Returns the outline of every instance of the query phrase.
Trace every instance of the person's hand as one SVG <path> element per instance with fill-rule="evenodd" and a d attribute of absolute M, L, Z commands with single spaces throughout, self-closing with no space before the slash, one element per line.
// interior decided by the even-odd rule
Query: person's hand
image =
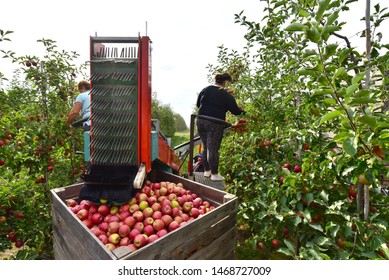
<path fill-rule="evenodd" d="M 237 120 L 233 125 L 232 123 L 231 129 L 235 131 L 241 132 L 246 130 L 246 127 L 243 126 L 250 121 L 246 120 L 248 119 L 239 119 L 241 120 Z"/>

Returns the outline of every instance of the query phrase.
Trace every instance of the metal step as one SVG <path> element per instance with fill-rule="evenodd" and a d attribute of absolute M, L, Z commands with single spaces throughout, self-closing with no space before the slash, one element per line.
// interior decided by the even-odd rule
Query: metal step
<path fill-rule="evenodd" d="M 203 176 L 203 172 L 194 172 L 193 175 L 194 181 L 213 188 L 224 191 L 226 190 L 226 188 L 223 181 L 213 181 L 208 178 Z"/>

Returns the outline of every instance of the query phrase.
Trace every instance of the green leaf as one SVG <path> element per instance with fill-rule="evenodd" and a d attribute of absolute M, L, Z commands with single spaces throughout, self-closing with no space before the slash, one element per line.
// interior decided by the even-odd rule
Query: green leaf
<path fill-rule="evenodd" d="M 339 11 L 338 11 L 331 13 L 329 17 L 327 19 L 326 25 L 332 25 L 336 19 L 337 19 L 339 15 Z"/>
<path fill-rule="evenodd" d="M 325 202 L 328 202 L 329 196 L 324 190 L 322 190 L 319 195 L 321 199 L 322 198 Z"/>
<path fill-rule="evenodd" d="M 351 156 L 354 156 L 356 154 L 357 150 L 357 142 L 358 142 L 356 137 L 348 137 L 343 143 L 343 148 L 346 153 Z"/>
<path fill-rule="evenodd" d="M 341 68 L 338 68 L 333 77 L 333 81 L 334 80 L 338 77 L 344 75 L 346 73 L 346 69 L 343 67 L 339 67 Z"/>
<path fill-rule="evenodd" d="M 290 251 L 288 248 L 282 247 L 277 250 L 277 251 L 286 255 L 294 257 L 294 252 Z"/>
<path fill-rule="evenodd" d="M 340 226 L 337 224 L 332 223 L 334 222 L 330 222 L 330 224 L 326 226 L 326 230 L 332 238 L 335 238 L 337 234 L 338 230 L 339 232 Z"/>
<path fill-rule="evenodd" d="M 332 98 L 327 98 L 323 100 L 323 104 L 324 103 L 328 105 L 333 105 L 337 104 L 336 100 Z"/>
<path fill-rule="evenodd" d="M 331 240 L 328 238 L 323 236 L 319 236 L 316 240 L 316 244 L 320 246 L 322 246 L 326 244 L 329 245 L 331 244 Z"/>
<path fill-rule="evenodd" d="M 357 84 L 364 78 L 365 74 L 365 72 L 361 72 L 357 74 L 352 78 L 352 84 Z"/>
<path fill-rule="evenodd" d="M 307 26 L 303 24 L 298 22 L 295 22 L 291 24 L 284 29 L 287 31 L 303 31 L 308 29 L 308 27 Z"/>
<path fill-rule="evenodd" d="M 305 30 L 307 38 L 311 41 L 315 43 L 317 43 L 319 42 L 321 38 L 320 34 L 318 30 L 315 26 L 311 26 L 308 30 Z"/>
<path fill-rule="evenodd" d="M 336 111 L 332 111 L 328 113 L 323 116 L 322 117 L 320 121 L 320 125 L 321 124 L 327 121 L 340 116 L 342 115 L 342 112 L 338 110 L 334 110 Z"/>
<path fill-rule="evenodd" d="M 350 102 L 348 103 L 351 105 L 362 105 L 371 104 L 375 104 L 379 101 L 375 98 L 366 97 L 362 97 L 360 98 L 356 98 L 354 99 Z"/>
<path fill-rule="evenodd" d="M 284 242 L 289 250 L 294 254 L 295 250 L 294 246 L 293 245 L 289 240 L 285 239 Z"/>
<path fill-rule="evenodd" d="M 359 121 L 369 126 L 374 129 L 376 128 L 377 124 L 376 118 L 375 118 L 371 116 L 365 115 L 361 117 L 360 116 Z"/>
<path fill-rule="evenodd" d="M 344 61 L 348 56 L 351 52 L 352 50 L 347 48 L 345 49 L 343 49 L 340 54 L 338 58 L 338 63 L 341 64 L 344 62 Z"/>
<path fill-rule="evenodd" d="M 319 1 L 319 7 L 317 12 L 315 16 L 316 21 L 319 22 L 321 21 L 324 13 L 328 7 L 330 2 L 330 0 L 323 0 Z"/>
<path fill-rule="evenodd" d="M 315 224 L 317 223 L 313 224 L 309 224 L 310 226 L 310 227 L 314 228 L 314 229 L 319 231 L 322 232 L 323 232 L 323 229 L 321 225 L 319 224 Z"/>
<path fill-rule="evenodd" d="M 302 70 L 298 70 L 297 73 L 298 74 L 304 76 L 315 76 L 317 75 L 316 71 L 307 69 L 300 69 Z"/>
<path fill-rule="evenodd" d="M 328 58 L 336 53 L 336 50 L 338 46 L 338 44 L 330 44 L 325 47 L 324 60 L 328 59 Z"/>
<path fill-rule="evenodd" d="M 356 91 L 357 90 L 359 85 L 357 84 L 354 84 L 350 85 L 348 88 L 347 86 L 346 93 L 348 95 L 349 95 Z"/>

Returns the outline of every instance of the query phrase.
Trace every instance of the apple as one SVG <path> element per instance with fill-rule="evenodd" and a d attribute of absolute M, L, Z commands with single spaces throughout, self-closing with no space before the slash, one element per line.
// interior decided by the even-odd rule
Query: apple
<path fill-rule="evenodd" d="M 137 249 L 133 243 L 128 244 L 127 246 L 130 250 L 131 252 L 135 252 Z"/>
<path fill-rule="evenodd" d="M 77 205 L 79 203 L 74 199 L 68 199 L 67 198 L 66 203 L 68 207 L 73 207 Z"/>
<path fill-rule="evenodd" d="M 115 206 L 112 206 L 110 209 L 110 214 L 112 215 L 116 215 L 119 211 L 119 207 Z"/>
<path fill-rule="evenodd" d="M 132 217 L 138 222 L 143 221 L 144 218 L 143 213 L 142 211 L 138 210 L 136 211 L 132 214 Z"/>
<path fill-rule="evenodd" d="M 145 226 L 141 220 L 140 222 L 136 222 L 133 228 L 138 230 L 140 230 L 138 231 L 142 233 L 144 229 Z"/>
<path fill-rule="evenodd" d="M 145 244 L 146 246 L 147 241 L 146 236 L 143 234 L 139 234 L 134 237 L 133 244 L 134 244 L 136 248 L 140 248 L 144 246 Z"/>
<path fill-rule="evenodd" d="M 135 203 L 130 206 L 130 211 L 129 209 L 130 213 L 133 213 L 139 210 L 140 210 L 139 205 L 140 204 Z"/>
<path fill-rule="evenodd" d="M 108 222 L 110 223 L 111 222 L 119 222 L 120 220 L 119 216 L 115 215 L 111 215 L 109 218 Z"/>
<path fill-rule="evenodd" d="M 145 208 L 149 207 L 149 206 L 146 200 L 142 200 L 144 201 L 140 201 L 139 206 L 139 210 L 143 211 Z"/>
<path fill-rule="evenodd" d="M 151 217 L 148 217 L 144 219 L 143 223 L 145 226 L 148 225 L 152 225 L 154 221 L 155 220 Z"/>
<path fill-rule="evenodd" d="M 180 216 L 184 222 L 187 222 L 188 221 L 190 217 L 189 214 L 185 213 L 182 213 L 184 214 L 180 214 L 182 215 Z"/>
<path fill-rule="evenodd" d="M 91 218 L 91 221 L 95 224 L 99 224 L 103 222 L 103 218 L 102 214 L 97 212 L 98 213 L 94 213 Z"/>
<path fill-rule="evenodd" d="M 118 232 L 120 236 L 120 237 L 124 237 L 128 236 L 131 230 L 131 228 L 126 224 L 124 224 L 120 226 L 118 230 Z"/>
<path fill-rule="evenodd" d="M 140 232 L 138 229 L 133 228 L 130 232 L 129 234 L 129 238 L 132 240 L 134 240 L 135 236 L 141 233 Z"/>
<path fill-rule="evenodd" d="M 17 237 L 16 233 L 12 233 L 14 232 L 10 233 L 9 232 L 8 238 L 10 241 L 15 242 Z"/>
<path fill-rule="evenodd" d="M 156 211 L 160 211 L 162 207 L 160 203 L 155 202 L 155 203 L 152 204 L 151 207 L 154 212 Z"/>
<path fill-rule="evenodd" d="M 89 229 L 97 236 L 97 237 L 101 235 L 102 233 L 102 231 L 100 230 L 98 226 L 94 226 Z"/>
<path fill-rule="evenodd" d="M 84 220 L 88 218 L 89 213 L 87 209 L 81 209 L 77 212 L 76 216 L 77 214 L 77 216 L 80 220 Z"/>
<path fill-rule="evenodd" d="M 124 212 L 123 212 L 119 214 L 119 217 L 121 221 L 124 221 L 127 217 L 131 216 L 131 213 L 128 211 Z"/>
<path fill-rule="evenodd" d="M 112 234 L 108 236 L 108 242 L 113 244 L 115 245 L 119 244 L 120 240 L 120 235 L 117 233 L 112 233 Z"/>
<path fill-rule="evenodd" d="M 174 193 L 170 193 L 167 198 L 168 198 L 168 200 L 172 201 L 177 199 L 177 195 Z"/>
<path fill-rule="evenodd" d="M 103 204 L 102 204 L 98 207 L 97 212 L 99 213 L 104 216 L 106 216 L 110 211 L 110 209 L 107 205 Z"/>
<path fill-rule="evenodd" d="M 301 167 L 298 165 L 294 166 L 294 170 L 293 168 L 294 172 L 298 173 L 302 171 Z"/>
<path fill-rule="evenodd" d="M 172 200 L 171 203 L 171 207 L 174 208 L 178 208 L 180 206 L 179 202 L 175 199 L 176 200 Z"/>
<path fill-rule="evenodd" d="M 94 224 L 93 223 L 89 218 L 85 219 L 81 221 L 89 228 L 92 228 Z"/>
<path fill-rule="evenodd" d="M 134 217 L 133 216 L 129 216 L 125 218 L 123 222 L 125 223 L 123 224 L 126 224 L 131 227 L 133 227 L 136 221 Z"/>
<path fill-rule="evenodd" d="M 150 236 L 149 234 L 148 243 L 148 244 L 153 242 L 157 240 L 159 237 L 155 234 L 151 234 Z"/>
<path fill-rule="evenodd" d="M 180 196 L 178 197 L 177 198 L 177 202 L 178 202 L 181 207 L 185 201 L 184 197 Z"/>
<path fill-rule="evenodd" d="M 197 218 L 200 214 L 200 212 L 198 208 L 194 207 L 193 206 L 189 212 L 189 215 L 195 218 Z"/>
<path fill-rule="evenodd" d="M 175 230 L 180 227 L 180 224 L 176 221 L 173 220 L 169 225 L 168 227 L 170 232 L 171 231 Z"/>
<path fill-rule="evenodd" d="M 181 216 L 175 216 L 173 220 L 179 223 L 180 225 L 183 221 L 183 220 Z"/>
<path fill-rule="evenodd" d="M 116 249 L 116 246 L 112 243 L 109 243 L 105 244 L 105 246 L 108 250 L 112 251 Z"/>
<path fill-rule="evenodd" d="M 123 204 L 119 206 L 119 213 L 129 212 L 130 207 L 131 206 L 127 204 Z"/>
<path fill-rule="evenodd" d="M 98 236 L 98 238 L 104 245 L 108 243 L 108 237 L 104 234 L 102 234 Z"/>
<path fill-rule="evenodd" d="M 171 216 L 173 217 L 180 216 L 182 214 L 182 210 L 180 208 L 176 207 L 172 208 L 171 212 Z"/>
<path fill-rule="evenodd" d="M 193 206 L 193 202 L 189 201 L 188 201 L 184 202 L 184 203 L 182 207 L 184 212 L 188 212 L 189 213 Z"/>
<path fill-rule="evenodd" d="M 168 194 L 167 188 L 165 187 L 160 186 L 162 187 L 159 189 L 159 194 L 160 196 L 164 196 Z"/>
<path fill-rule="evenodd" d="M 155 220 L 157 219 L 161 219 L 162 215 L 163 216 L 162 212 L 157 210 L 158 211 L 154 211 L 151 217 Z"/>
<path fill-rule="evenodd" d="M 117 233 L 119 229 L 120 225 L 119 226 L 119 222 L 115 221 L 113 221 L 109 223 L 108 226 L 108 232 L 112 234 L 115 233 Z"/>
<path fill-rule="evenodd" d="M 288 163 L 285 163 L 283 166 L 283 168 L 285 168 L 289 170 L 293 167 Z"/>
<path fill-rule="evenodd" d="M 153 226 L 154 228 L 157 232 L 165 228 L 165 224 L 163 220 L 161 219 L 155 219 L 153 223 Z"/>
<path fill-rule="evenodd" d="M 143 231 L 147 236 L 149 236 L 155 233 L 155 230 L 152 224 L 147 224 L 149 225 L 145 225 Z"/>
<path fill-rule="evenodd" d="M 79 205 L 75 205 L 77 206 L 71 207 L 71 211 L 75 214 L 76 214 L 81 210 L 81 206 Z"/>
<path fill-rule="evenodd" d="M 144 193 L 139 193 L 137 200 L 139 204 L 141 201 L 146 201 L 148 197 L 148 195 Z"/>
<path fill-rule="evenodd" d="M 149 197 L 148 197 L 146 201 L 147 201 L 148 205 L 152 205 L 151 206 L 155 203 L 157 202 L 157 198 L 155 196 L 151 196 Z"/>
<path fill-rule="evenodd" d="M 203 203 L 203 202 L 202 198 L 198 197 L 196 197 L 193 201 L 193 205 L 194 207 L 199 208 Z"/>
<path fill-rule="evenodd" d="M 279 248 L 280 244 L 280 242 L 276 239 L 275 239 L 271 241 L 271 246 L 276 249 Z"/>
<path fill-rule="evenodd" d="M 126 236 L 126 237 L 121 238 L 119 242 L 119 246 L 128 246 L 130 243 L 130 238 Z"/>
<path fill-rule="evenodd" d="M 107 233 L 108 232 L 109 224 L 108 222 L 104 222 L 104 221 L 98 225 L 99 229 L 103 232 Z"/>
<path fill-rule="evenodd" d="M 171 206 L 167 205 L 164 205 L 161 210 L 162 214 L 165 215 L 170 215 L 172 210 Z"/>
<path fill-rule="evenodd" d="M 159 183 L 153 183 L 152 185 L 152 189 L 155 190 L 159 190 L 161 188 L 161 184 Z"/>
<path fill-rule="evenodd" d="M 129 206 L 132 206 L 133 204 L 137 204 L 137 199 L 134 197 L 132 197 L 128 203 Z"/>
<path fill-rule="evenodd" d="M 24 245 L 24 242 L 20 240 L 16 240 L 15 243 L 15 247 L 20 248 Z"/>
<path fill-rule="evenodd" d="M 157 231 L 156 235 L 160 238 L 166 235 L 167 233 L 168 235 L 168 231 L 164 228 L 162 229 L 158 231 Z"/>
<path fill-rule="evenodd" d="M 92 214 L 97 213 L 98 205 L 92 204 L 94 205 L 91 205 L 89 209 L 89 213 Z"/>
<path fill-rule="evenodd" d="M 169 225 L 173 220 L 173 219 L 170 215 L 166 214 L 162 216 L 161 220 L 164 222 L 165 226 L 169 226 Z"/>

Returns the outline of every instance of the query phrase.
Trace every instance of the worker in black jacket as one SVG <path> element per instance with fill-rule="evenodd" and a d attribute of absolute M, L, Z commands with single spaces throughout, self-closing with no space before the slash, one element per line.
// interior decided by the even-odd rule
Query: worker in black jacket
<path fill-rule="evenodd" d="M 226 73 L 215 75 L 215 85 L 211 85 L 206 87 L 199 93 L 197 101 L 198 112 L 197 123 L 197 129 L 200 137 L 203 143 L 203 154 L 204 176 L 209 177 L 213 181 L 223 181 L 225 178 L 218 173 L 219 159 L 219 149 L 221 145 L 224 130 L 226 127 L 226 114 L 229 110 L 233 115 L 239 115 L 245 113 L 237 104 L 235 98 L 225 89 L 228 82 L 232 82 L 232 78 L 230 74 Z"/>

